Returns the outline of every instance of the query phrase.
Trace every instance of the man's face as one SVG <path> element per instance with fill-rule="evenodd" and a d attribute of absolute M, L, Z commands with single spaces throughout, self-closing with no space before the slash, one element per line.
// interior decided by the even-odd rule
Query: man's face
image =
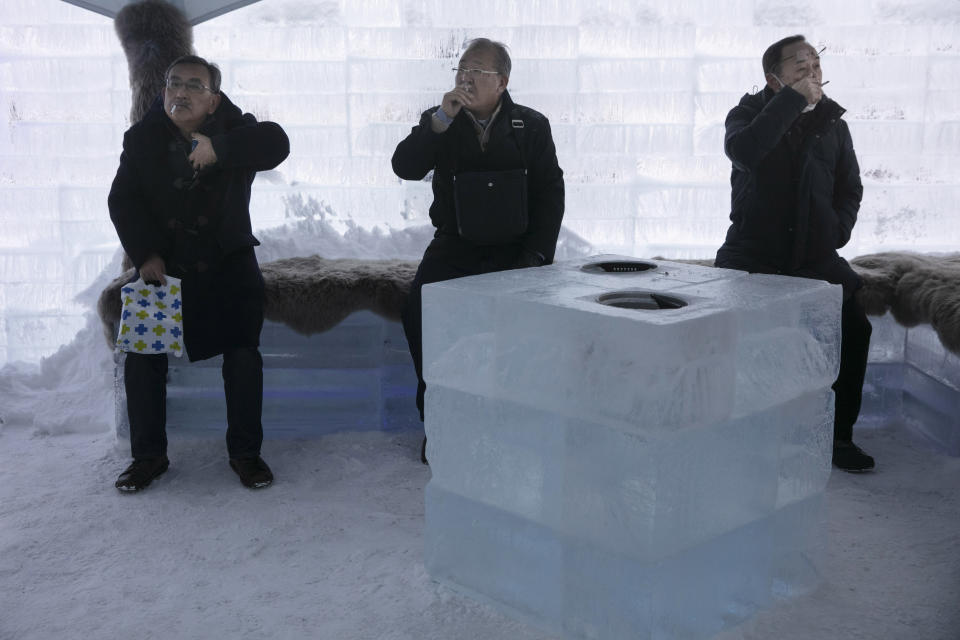
<path fill-rule="evenodd" d="M 175 88 L 164 87 L 163 92 L 163 100 L 165 113 L 185 135 L 197 130 L 209 115 L 215 111 L 220 101 L 220 95 L 210 92 L 210 76 L 205 66 L 197 64 L 178 64 L 170 70 L 166 84 L 175 84 Z M 198 90 L 199 85 L 205 88 Z"/>
<path fill-rule="evenodd" d="M 767 74 L 768 85 L 776 92 L 782 89 L 782 85 L 789 86 L 801 79 L 811 75 L 817 83 L 822 83 L 822 73 L 820 65 L 820 59 L 816 51 L 808 42 L 797 42 L 784 47 L 781 54 L 780 71 L 775 74 Z"/>
<path fill-rule="evenodd" d="M 499 74 L 487 73 L 472 73 L 456 72 L 456 84 L 470 94 L 476 101 L 471 107 L 471 111 L 482 113 L 491 112 L 496 106 L 507 85 L 508 79 Z M 495 62 L 493 51 L 475 51 L 466 53 L 460 60 L 457 66 L 461 69 L 478 69 L 486 71 L 496 71 Z"/>

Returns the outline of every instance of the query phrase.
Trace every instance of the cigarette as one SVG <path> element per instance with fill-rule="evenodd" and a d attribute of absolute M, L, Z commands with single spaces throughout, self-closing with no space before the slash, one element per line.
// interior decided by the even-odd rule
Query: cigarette
<path fill-rule="evenodd" d="M 825 86 L 825 85 L 830 83 L 830 80 L 825 81 L 820 84 L 821 87 Z"/>
<path fill-rule="evenodd" d="M 170 109 L 170 113 L 173 114 L 175 111 L 178 105 L 173 105 Z"/>

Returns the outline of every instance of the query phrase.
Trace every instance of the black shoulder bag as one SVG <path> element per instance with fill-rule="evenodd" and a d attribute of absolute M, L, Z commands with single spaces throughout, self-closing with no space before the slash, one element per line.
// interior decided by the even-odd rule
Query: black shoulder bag
<path fill-rule="evenodd" d="M 510 123 L 520 152 L 523 168 L 511 170 L 454 172 L 454 200 L 459 236 L 477 245 L 500 245 L 515 242 L 526 232 L 529 222 L 527 202 L 527 165 L 522 143 L 523 119 L 513 118 Z"/>

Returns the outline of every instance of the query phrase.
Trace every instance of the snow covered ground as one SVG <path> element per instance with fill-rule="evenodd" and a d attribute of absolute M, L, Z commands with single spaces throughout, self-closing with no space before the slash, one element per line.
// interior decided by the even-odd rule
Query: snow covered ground
<path fill-rule="evenodd" d="M 142 494 L 122 495 L 112 485 L 128 459 L 127 444 L 110 433 L 42 435 L 33 427 L 5 425 L 0 432 L 0 638 L 6 640 L 141 638 L 521 639 L 551 637 L 430 580 L 422 563 L 423 490 L 431 472 L 418 461 L 420 433 L 348 433 L 303 440 L 265 439 L 264 454 L 278 478 L 269 490 L 247 491 L 228 467 L 223 440 L 187 438 L 171 432 L 171 469 Z M 817 591 L 780 604 L 719 635 L 722 640 L 869 638 L 955 640 L 960 634 L 960 460 L 931 452 L 893 424 L 888 428 L 863 431 L 857 440 L 878 459 L 878 471 L 863 476 L 834 472 L 826 493 L 827 534 L 816 562 L 823 579 Z"/>

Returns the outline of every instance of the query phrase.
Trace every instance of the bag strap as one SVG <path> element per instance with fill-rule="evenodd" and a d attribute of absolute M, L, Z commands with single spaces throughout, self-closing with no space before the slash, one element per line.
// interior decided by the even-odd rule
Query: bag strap
<path fill-rule="evenodd" d="M 511 114 L 511 129 L 518 145 L 525 176 L 527 173 L 527 165 L 526 156 L 524 150 L 524 131 L 525 127 L 524 120 L 517 115 L 519 115 L 518 110 L 514 108 Z"/>

